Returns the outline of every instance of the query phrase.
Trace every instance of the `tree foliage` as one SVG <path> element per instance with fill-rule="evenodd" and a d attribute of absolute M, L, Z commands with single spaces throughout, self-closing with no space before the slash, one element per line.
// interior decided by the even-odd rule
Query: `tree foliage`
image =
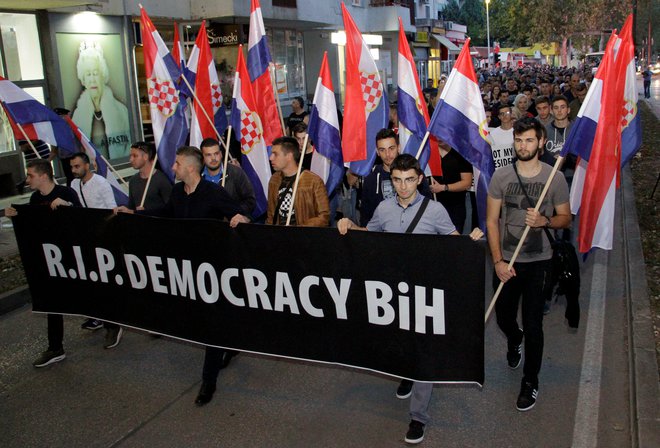
<path fill-rule="evenodd" d="M 447 21 L 455 22 L 459 24 L 466 25 L 468 30 L 468 35 L 472 40 L 472 45 L 485 46 L 487 41 L 486 18 L 485 5 L 483 0 L 464 0 L 459 3 L 458 0 L 451 0 L 441 12 L 441 16 Z"/>

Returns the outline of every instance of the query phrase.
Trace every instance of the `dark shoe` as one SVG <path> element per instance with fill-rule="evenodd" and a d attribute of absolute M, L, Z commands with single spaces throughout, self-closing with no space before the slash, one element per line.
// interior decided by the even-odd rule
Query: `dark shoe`
<path fill-rule="evenodd" d="M 239 354 L 239 352 L 238 351 L 230 350 L 225 350 L 222 356 L 222 360 L 221 369 L 222 369 L 226 368 L 229 364 L 232 358 Z"/>
<path fill-rule="evenodd" d="M 106 330 L 106 332 L 104 348 L 108 349 L 116 347 L 119 344 L 123 334 L 123 327 L 118 327 L 116 328 L 111 328 Z"/>
<path fill-rule="evenodd" d="M 33 367 L 39 368 L 44 367 L 51 364 L 59 362 L 65 359 L 66 356 L 64 350 L 60 350 L 56 351 L 46 350 L 48 351 L 43 352 L 40 357 L 36 359 L 33 363 Z"/>
<path fill-rule="evenodd" d="M 89 330 L 92 331 L 97 330 L 103 327 L 103 323 L 99 320 L 93 319 L 89 319 L 85 320 L 81 326 L 81 329 Z"/>
<path fill-rule="evenodd" d="M 420 422 L 412 419 L 409 425 L 409 428 L 404 439 L 406 443 L 411 444 L 417 444 L 423 441 L 424 437 L 425 425 Z"/>
<path fill-rule="evenodd" d="M 521 329 L 520 332 L 520 337 L 516 341 L 508 340 L 507 362 L 509 367 L 512 369 L 518 368 L 521 362 L 521 354 L 522 340 L 523 334 Z"/>
<path fill-rule="evenodd" d="M 214 392 L 216 391 L 216 384 L 206 383 L 203 382 L 201 386 L 198 394 L 195 400 L 195 404 L 200 407 L 205 405 L 211 401 L 213 397 Z"/>
<path fill-rule="evenodd" d="M 413 384 L 413 381 L 403 379 L 400 383 L 396 392 L 396 397 L 400 399 L 405 399 L 411 396 Z"/>
<path fill-rule="evenodd" d="M 523 379 L 521 386 L 521 390 L 519 395 L 517 401 L 516 407 L 518 411 L 525 411 L 529 410 L 533 408 L 536 402 L 538 394 L 538 386 L 531 384 L 533 383 L 528 382 Z"/>
<path fill-rule="evenodd" d="M 547 315 L 550 313 L 551 309 L 551 301 L 546 301 L 544 305 L 543 314 L 543 315 Z"/>

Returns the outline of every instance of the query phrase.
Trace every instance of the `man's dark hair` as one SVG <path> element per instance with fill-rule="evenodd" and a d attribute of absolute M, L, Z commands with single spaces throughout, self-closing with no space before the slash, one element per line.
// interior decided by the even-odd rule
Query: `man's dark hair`
<path fill-rule="evenodd" d="M 415 157 L 410 154 L 399 154 L 394 160 L 390 166 L 390 173 L 392 173 L 396 170 L 403 171 L 407 171 L 413 169 L 419 175 L 423 175 L 423 171 L 422 171 L 418 161 Z"/>
<path fill-rule="evenodd" d="M 134 142 L 130 147 L 141 151 L 147 154 L 149 160 L 154 160 L 156 153 L 155 144 L 149 143 L 143 141 Z"/>
<path fill-rule="evenodd" d="M 198 148 L 191 146 L 181 146 L 176 151 L 176 155 L 179 156 L 179 155 L 193 159 L 194 162 L 197 167 L 197 171 L 200 173 L 204 165 L 203 164 L 203 157 L 201 152 Z"/>
<path fill-rule="evenodd" d="M 537 138 L 539 141 L 543 136 L 543 127 L 539 121 L 534 118 L 530 117 L 526 117 L 516 121 L 513 128 L 513 132 L 514 136 L 520 135 L 529 130 L 534 130 Z"/>
<path fill-rule="evenodd" d="M 558 95 L 556 96 L 554 96 L 551 101 L 551 106 L 553 106 L 556 102 L 560 101 L 564 101 L 567 107 L 569 106 L 569 102 L 565 95 Z"/>
<path fill-rule="evenodd" d="M 307 123 L 302 122 L 298 122 L 292 129 L 292 134 L 294 135 L 300 133 L 307 133 L 308 127 Z"/>
<path fill-rule="evenodd" d="M 201 149 L 210 147 L 217 146 L 220 148 L 220 152 L 224 157 L 224 149 L 217 139 L 210 137 L 202 140 L 200 144 L 200 151 Z"/>
<path fill-rule="evenodd" d="M 546 96 L 540 95 L 542 96 L 537 96 L 535 103 L 537 105 L 541 104 L 546 103 L 549 105 L 550 105 L 550 101 L 548 97 Z"/>
<path fill-rule="evenodd" d="M 292 99 L 296 101 L 300 104 L 301 109 L 302 108 L 304 108 L 305 103 L 303 97 L 299 96 L 297 96 Z"/>
<path fill-rule="evenodd" d="M 587 90 L 587 88 L 585 84 L 583 83 L 579 83 L 575 88 L 575 89 L 577 92 L 581 92 Z"/>
<path fill-rule="evenodd" d="M 89 164 L 91 163 L 88 155 L 84 152 L 76 152 L 71 158 L 71 160 L 76 158 L 80 158 L 85 164 Z"/>
<path fill-rule="evenodd" d="M 52 166 L 50 162 L 44 159 L 36 159 L 28 162 L 25 168 L 32 169 L 37 173 L 41 175 L 46 174 L 51 182 L 54 179 Z"/>
<path fill-rule="evenodd" d="M 399 144 L 399 138 L 398 134 L 391 129 L 384 128 L 379 131 L 378 132 L 375 138 L 375 142 L 377 146 L 378 141 L 389 138 L 394 138 L 397 145 Z"/>
<path fill-rule="evenodd" d="M 282 151 L 286 154 L 293 154 L 293 157 L 296 163 L 299 163 L 300 159 L 300 148 L 298 142 L 294 137 L 280 137 L 272 141 L 272 145 L 273 147 L 277 145 L 281 147 Z"/>

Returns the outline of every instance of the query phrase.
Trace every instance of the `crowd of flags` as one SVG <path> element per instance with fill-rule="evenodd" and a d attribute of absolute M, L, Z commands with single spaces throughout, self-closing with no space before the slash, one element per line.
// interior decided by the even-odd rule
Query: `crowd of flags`
<path fill-rule="evenodd" d="M 284 134 L 283 120 L 279 112 L 272 78 L 273 64 L 263 22 L 259 0 L 251 0 L 250 27 L 246 62 L 241 48 L 238 52 L 230 119 L 228 123 L 217 73 L 203 23 L 187 63 L 175 25 L 174 47 L 169 50 L 143 8 L 141 16 L 148 96 L 156 147 L 161 166 L 168 168 L 172 166 L 177 148 L 189 142 L 197 147 L 204 138 L 213 137 L 221 141 L 227 129 L 239 143 L 243 154 L 242 165 L 254 186 L 257 197 L 256 217 L 265 212 L 268 184 L 271 173 L 268 157 L 273 140 Z M 571 194 L 571 210 L 581 215 L 578 236 L 579 251 L 586 254 L 594 247 L 612 249 L 615 188 L 619 185 L 621 167 L 631 159 L 641 144 L 641 126 L 637 108 L 632 20 L 629 16 L 620 34 L 612 33 L 602 62 L 560 155 L 572 153 L 579 157 Z M 415 155 L 426 172 L 435 175 L 442 174 L 437 140 L 445 141 L 473 165 L 480 227 L 484 230 L 487 188 L 494 169 L 486 116 L 467 40 L 451 72 L 431 118 L 428 112 L 412 55 L 399 19 L 398 84 L 397 108 L 402 152 Z M 389 102 L 378 68 L 356 24 L 342 2 L 342 12 L 346 36 L 346 75 L 343 134 L 340 130 L 334 91 L 326 54 L 323 59 L 312 103 L 308 132 L 315 147 L 311 168 L 325 181 L 329 194 L 341 183 L 345 166 L 361 177 L 370 173 L 376 157 L 375 134 L 389 123 Z M 70 118 L 58 116 L 8 80 L 0 77 L 0 100 L 17 139 L 38 140 L 57 146 L 63 158 L 71 155 L 81 148 L 94 160 L 99 174 L 109 179 L 121 204 L 125 201 L 114 171 Z M 172 172 L 165 168 L 165 172 L 172 180 Z"/>

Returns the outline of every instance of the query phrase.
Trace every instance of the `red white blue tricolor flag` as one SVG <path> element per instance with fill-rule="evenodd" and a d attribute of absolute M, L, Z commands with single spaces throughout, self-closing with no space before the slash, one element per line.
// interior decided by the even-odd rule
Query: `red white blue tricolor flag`
<path fill-rule="evenodd" d="M 423 140 L 430 120 L 427 107 L 420 84 L 413 57 L 406 38 L 401 18 L 399 17 L 398 81 L 397 113 L 399 120 L 399 137 L 402 153 L 409 154 L 416 156 Z M 422 170 L 426 170 L 428 163 L 432 175 L 442 175 L 441 160 L 438 148 L 438 141 L 434 138 L 429 138 L 420 155 L 419 162 Z"/>
<path fill-rule="evenodd" d="M 273 140 L 283 135 L 282 127 L 274 94 L 269 69 L 272 59 L 268 46 L 259 0 L 251 0 L 251 6 L 247 61 L 247 66 L 253 91 L 259 93 L 255 97 L 255 110 L 262 119 L 264 137 L 267 146 L 271 146 Z"/>
<path fill-rule="evenodd" d="M 346 37 L 346 83 L 342 142 L 343 158 L 345 162 L 351 162 L 350 169 L 353 173 L 362 176 L 369 174 L 373 166 L 376 156 L 376 148 L 375 135 L 383 128 L 387 127 L 389 116 L 389 106 L 384 86 L 375 62 L 358 28 L 343 3 L 341 5 Z"/>
<path fill-rule="evenodd" d="M 333 85 L 327 59 L 327 53 L 325 51 L 312 104 L 308 128 L 308 134 L 315 147 L 312 157 L 311 166 L 311 171 L 320 176 L 324 181 L 329 195 L 335 190 L 342 180 L 344 172 L 338 117 Z"/>
<path fill-rule="evenodd" d="M 89 139 L 72 120 L 69 116 L 62 116 L 63 120 L 68 124 L 75 137 L 80 143 L 90 160 L 96 167 L 96 173 L 106 179 L 111 185 L 116 204 L 119 206 L 128 204 L 129 197 L 120 185 L 116 176 L 113 171 L 109 168 L 107 163 Z"/>
<path fill-rule="evenodd" d="M 170 52 L 148 16 L 146 10 L 141 7 L 141 20 L 144 51 L 145 67 L 152 124 L 158 156 L 164 171 L 170 179 L 175 180 L 171 168 L 174 164 L 176 149 L 181 146 L 185 145 L 188 134 L 188 125 L 186 121 L 182 99 L 176 82 L 181 74 L 180 70 Z"/>
<path fill-rule="evenodd" d="M 445 142 L 460 153 L 475 168 L 475 181 L 478 217 L 480 228 L 485 231 L 485 226 L 487 191 L 494 169 L 486 115 L 481 95 L 469 50 L 470 39 L 467 39 L 448 78 L 432 117 L 429 126 L 429 131 L 439 139 Z"/>
<path fill-rule="evenodd" d="M 221 136 L 228 124 L 226 116 L 220 84 L 215 66 L 206 32 L 205 22 L 203 20 L 194 46 L 191 52 L 187 66 L 190 73 L 189 79 L 194 80 L 194 89 L 198 100 L 193 100 L 190 135 L 190 145 L 198 147 L 205 138 L 219 138 L 215 131 L 216 129 Z M 208 119 L 213 118 L 213 123 Z"/>
<path fill-rule="evenodd" d="M 253 185 L 257 201 L 257 204 L 253 213 L 253 217 L 258 217 L 267 211 L 268 182 L 271 176 L 271 168 L 269 162 L 269 157 L 263 133 L 262 122 L 260 117 L 256 110 L 256 101 L 246 64 L 243 55 L 241 44 L 238 53 L 232 103 L 231 123 L 236 140 L 240 143 L 243 156 L 242 161 L 242 167 Z"/>
<path fill-rule="evenodd" d="M 628 16 L 620 35 L 612 34 L 602 61 L 562 151 L 562 157 L 570 152 L 579 156 L 571 189 L 571 212 L 580 215 L 578 234 L 578 250 L 585 254 L 595 247 L 608 250 L 612 249 L 615 206 L 615 192 L 620 180 L 620 168 L 632 158 L 641 145 L 641 125 L 637 110 L 637 92 L 635 88 L 635 71 L 634 48 L 632 36 L 632 16 Z"/>
<path fill-rule="evenodd" d="M 182 70 L 186 67 L 185 54 L 181 43 L 178 24 L 174 21 L 174 39 L 172 51 L 172 55 L 178 67 Z"/>
<path fill-rule="evenodd" d="M 25 141 L 26 137 L 15 124 L 20 124 L 29 140 L 41 140 L 51 145 L 57 146 L 62 156 L 67 157 L 79 151 L 78 147 L 68 126 L 61 117 L 10 81 L 0 76 L 0 101 L 10 120 L 16 139 Z"/>

